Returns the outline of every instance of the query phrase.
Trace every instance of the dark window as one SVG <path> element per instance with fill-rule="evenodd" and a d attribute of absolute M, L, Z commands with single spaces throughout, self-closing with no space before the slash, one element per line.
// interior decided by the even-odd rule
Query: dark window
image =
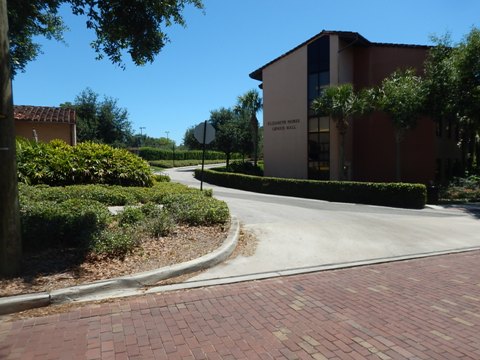
<path fill-rule="evenodd" d="M 329 67 L 330 57 L 330 50 L 329 52 L 330 43 L 328 35 L 320 38 L 308 45 L 308 111 L 309 116 L 308 127 L 308 175 L 310 179 L 315 179 L 328 180 L 330 177 L 330 126 L 328 117 L 320 117 L 311 110 L 311 103 L 315 98 L 319 97 L 322 91 L 330 82 L 330 71 Z"/>

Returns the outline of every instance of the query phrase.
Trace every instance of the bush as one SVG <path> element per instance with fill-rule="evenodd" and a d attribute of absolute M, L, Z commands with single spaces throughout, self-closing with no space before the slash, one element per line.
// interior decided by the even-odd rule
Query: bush
<path fill-rule="evenodd" d="M 155 174 L 154 176 L 154 180 L 157 182 L 169 182 L 171 181 L 169 176 L 165 174 Z"/>
<path fill-rule="evenodd" d="M 231 162 L 227 168 L 222 168 L 227 172 L 237 173 L 256 176 L 263 176 L 263 169 L 259 166 L 255 167 L 253 163 L 249 162 Z"/>
<path fill-rule="evenodd" d="M 229 217 L 229 211 L 226 203 L 209 196 L 206 196 L 200 192 L 190 192 L 192 193 L 174 194 L 165 197 L 163 203 L 167 211 L 174 217 L 176 221 L 190 225 L 202 225 L 223 224 L 227 222 Z"/>
<path fill-rule="evenodd" d="M 90 248 L 94 253 L 111 257 L 123 257 L 127 254 L 132 252 L 140 243 L 138 234 L 135 229 L 131 228 L 126 229 L 118 228 L 109 228 L 98 234 L 93 240 Z"/>
<path fill-rule="evenodd" d="M 151 236 L 158 237 L 165 236 L 171 233 L 175 227 L 175 222 L 172 216 L 168 212 L 157 207 L 158 211 L 154 211 L 146 220 L 144 224 L 144 231 Z"/>
<path fill-rule="evenodd" d="M 187 160 L 176 160 L 175 163 L 175 167 L 181 167 L 201 165 L 202 161 L 201 159 L 191 159 Z M 152 160 L 154 161 L 149 161 L 149 164 L 154 167 L 162 168 L 164 169 L 173 167 L 173 163 L 172 160 Z M 204 163 L 205 165 L 212 164 L 217 164 L 226 161 L 223 159 L 220 159 L 216 160 L 205 160 Z"/>
<path fill-rule="evenodd" d="M 216 185 L 263 193 L 310 198 L 330 201 L 356 203 L 420 209 L 424 207 L 426 199 L 426 187 L 421 184 L 393 183 L 372 183 L 306 180 L 288 179 L 265 177 L 261 177 L 208 170 L 204 172 L 204 181 Z M 195 169 L 195 176 L 199 179 L 201 171 Z"/>
<path fill-rule="evenodd" d="M 471 175 L 466 177 L 462 178 L 455 177 L 445 188 L 441 188 L 440 195 L 440 202 L 476 202 L 480 201 L 480 177 L 476 175 Z"/>
<path fill-rule="evenodd" d="M 119 225 L 123 227 L 127 226 L 131 226 L 136 224 L 144 220 L 145 219 L 145 215 L 139 207 L 125 207 L 124 209 L 118 216 Z"/>
<path fill-rule="evenodd" d="M 24 249 L 28 251 L 48 248 L 69 247 L 87 247 L 93 237 L 105 228 L 111 217 L 109 212 L 106 206 L 98 202 L 90 200 L 74 199 L 70 199 L 59 203 L 51 201 L 25 201 L 25 198 L 20 205 L 20 211 L 22 235 Z"/>
<path fill-rule="evenodd" d="M 17 164 L 19 181 L 28 184 L 43 184 L 59 186 L 78 184 L 106 184 L 126 186 L 152 186 L 153 179 L 150 167 L 145 161 L 125 150 L 113 148 L 107 145 L 89 142 L 81 143 L 76 146 L 70 146 L 61 141 L 57 140 L 47 143 L 37 143 L 19 139 L 17 143 Z"/>
<path fill-rule="evenodd" d="M 167 150 L 158 148 L 148 147 L 141 147 L 138 152 L 139 156 L 148 161 L 157 160 L 168 160 L 172 161 L 173 157 L 173 153 L 171 150 Z M 202 160 L 202 150 L 175 150 L 175 160 Z M 205 151 L 205 160 L 224 160 L 227 158 L 223 152 L 213 151 Z M 235 157 L 237 158 L 240 156 L 236 153 Z"/>

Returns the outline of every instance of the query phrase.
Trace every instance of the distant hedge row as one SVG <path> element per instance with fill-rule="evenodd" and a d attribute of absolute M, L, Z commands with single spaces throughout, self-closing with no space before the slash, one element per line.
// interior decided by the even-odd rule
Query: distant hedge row
<path fill-rule="evenodd" d="M 329 201 L 366 204 L 419 209 L 424 207 L 426 200 L 426 185 L 419 184 L 397 183 L 378 183 L 356 182 L 324 181 L 289 179 L 254 176 L 210 170 L 205 170 L 204 181 L 213 184 L 233 188 L 262 193 L 291 196 L 309 198 Z M 194 171 L 196 178 L 200 178 L 202 170 L 198 169 Z"/>
<path fill-rule="evenodd" d="M 138 155 L 144 159 L 148 161 L 159 160 L 173 160 L 173 150 L 168 150 L 150 147 L 143 147 L 138 150 Z M 202 150 L 175 150 L 175 160 L 202 160 Z M 205 156 L 205 160 L 225 160 L 226 158 L 225 153 L 216 151 L 206 151 Z M 240 155 L 236 154 L 231 158 L 240 158 Z"/>

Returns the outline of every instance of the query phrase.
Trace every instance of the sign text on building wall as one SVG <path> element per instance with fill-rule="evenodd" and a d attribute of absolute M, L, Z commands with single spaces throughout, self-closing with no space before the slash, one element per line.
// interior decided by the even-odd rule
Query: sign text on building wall
<path fill-rule="evenodd" d="M 270 129 L 273 131 L 279 131 L 294 130 L 296 129 L 296 125 L 300 123 L 300 119 L 293 119 L 291 120 L 267 121 L 267 125 L 272 128 Z"/>

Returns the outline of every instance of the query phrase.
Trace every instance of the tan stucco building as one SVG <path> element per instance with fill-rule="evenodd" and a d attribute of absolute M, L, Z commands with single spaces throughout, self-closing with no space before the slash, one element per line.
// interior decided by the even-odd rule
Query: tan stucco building
<path fill-rule="evenodd" d="M 16 136 L 23 137 L 30 140 L 37 140 L 43 142 L 48 142 L 55 139 L 59 139 L 64 141 L 70 145 L 76 145 L 76 114 L 74 109 L 68 108 L 37 106 L 22 106 L 16 105 L 14 108 L 15 130 Z"/>
<path fill-rule="evenodd" d="M 262 82 L 263 95 L 264 159 L 266 176 L 308 179 L 340 179 L 342 170 L 345 178 L 360 181 L 395 181 L 395 145 L 393 124 L 386 115 L 378 112 L 366 117 L 356 119 L 350 124 L 345 141 L 345 169 L 339 169 L 339 135 L 335 124 L 327 117 L 318 117 L 310 110 L 310 104 L 326 86 L 351 82 L 356 89 L 375 86 L 397 69 L 414 68 L 421 74 L 429 46 L 379 43 L 371 42 L 356 32 L 323 31 L 251 73 L 250 77 Z M 453 172 L 454 166 L 461 156 L 455 145 L 457 141 L 453 130 L 441 131 L 435 122 L 428 118 L 422 118 L 416 127 L 408 132 L 402 144 L 402 181 L 427 183 L 444 178 Z"/>

